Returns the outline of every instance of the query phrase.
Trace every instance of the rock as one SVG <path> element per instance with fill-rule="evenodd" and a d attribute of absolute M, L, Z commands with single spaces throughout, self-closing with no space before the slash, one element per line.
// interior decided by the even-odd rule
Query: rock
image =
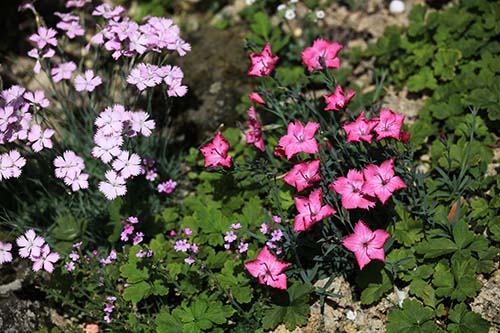
<path fill-rule="evenodd" d="M 8 298 L 0 301 L 0 332 L 5 333 L 31 333 L 38 329 L 43 328 L 48 321 L 46 312 L 40 302 L 36 301 L 20 299 L 13 294 Z"/>
<path fill-rule="evenodd" d="M 471 307 L 474 312 L 478 313 L 485 319 L 489 321 L 493 329 L 500 330 L 500 304 L 498 301 L 500 298 L 500 270 L 497 269 L 492 275 L 491 278 L 484 282 L 481 290 L 479 294 L 475 297 L 473 302 L 471 303 Z"/>
<path fill-rule="evenodd" d="M 398 0 L 394 0 L 390 2 L 389 9 L 390 13 L 395 14 L 399 14 L 404 12 L 405 10 L 405 3 L 402 1 Z"/>
<path fill-rule="evenodd" d="M 392 110 L 397 113 L 405 115 L 405 123 L 410 124 L 414 123 L 418 115 L 418 111 L 422 108 L 425 103 L 425 98 L 413 99 L 408 98 L 408 93 L 407 88 L 405 88 L 397 93 L 393 87 L 389 87 L 386 92 L 386 96 L 384 98 L 384 106 Z"/>

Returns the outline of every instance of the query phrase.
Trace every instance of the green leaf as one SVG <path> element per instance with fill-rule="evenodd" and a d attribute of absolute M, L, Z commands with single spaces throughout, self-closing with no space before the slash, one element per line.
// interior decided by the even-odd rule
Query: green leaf
<path fill-rule="evenodd" d="M 284 305 L 280 305 L 274 304 L 270 309 L 266 310 L 263 320 L 263 325 L 264 329 L 274 329 L 279 323 L 284 323 L 286 328 L 291 331 L 300 326 L 307 324 L 309 316 L 310 307 L 308 303 L 310 295 L 313 289 L 310 285 L 304 284 L 302 285 L 297 283 L 288 288 L 287 292 L 289 301 Z"/>
<path fill-rule="evenodd" d="M 129 264 L 122 265 L 120 268 L 120 272 L 122 277 L 126 278 L 128 283 L 134 283 L 146 280 L 149 278 L 148 268 L 139 269 L 137 268 L 137 264 L 135 263 L 127 263 Z"/>
<path fill-rule="evenodd" d="M 125 300 L 130 301 L 135 304 L 150 295 L 151 291 L 151 287 L 147 282 L 143 281 L 140 282 L 135 284 L 130 285 L 124 290 L 123 297 Z"/>
<path fill-rule="evenodd" d="M 454 289 L 455 284 L 454 283 L 454 277 L 448 265 L 443 262 L 439 262 L 436 266 L 432 281 L 433 284 L 436 288 L 436 295 L 440 297 L 449 296 Z"/>
<path fill-rule="evenodd" d="M 403 303 L 403 309 L 397 309 L 389 313 L 387 325 L 386 324 L 387 333 L 399 333 L 403 332 L 408 333 L 434 333 L 439 332 L 437 325 L 433 322 L 434 312 L 430 308 L 422 306 L 422 304 L 415 300 L 406 299 Z"/>
<path fill-rule="evenodd" d="M 423 254 L 426 259 L 434 258 L 455 252 L 458 248 L 454 242 L 447 238 L 442 237 L 440 238 L 436 238 L 423 242 L 416 246 L 416 252 L 419 254 Z"/>
<path fill-rule="evenodd" d="M 426 66 L 421 69 L 418 73 L 413 75 L 408 79 L 407 84 L 408 90 L 411 92 L 418 92 L 422 90 L 427 88 L 432 90 L 437 89 L 437 82 L 433 75 L 431 68 Z"/>
<path fill-rule="evenodd" d="M 485 320 L 478 314 L 468 310 L 466 305 L 463 302 L 453 307 L 449 312 L 448 318 L 453 322 L 448 325 L 449 332 L 456 333 L 467 333 L 471 332 L 480 333 L 488 333 L 489 329 L 489 323 Z"/>
<path fill-rule="evenodd" d="M 455 49 L 439 49 L 435 56 L 433 63 L 434 74 L 441 77 L 441 80 L 448 81 L 454 78 L 457 64 L 460 59 L 461 59 L 462 55 L 460 51 Z"/>
<path fill-rule="evenodd" d="M 371 283 L 362 291 L 361 296 L 361 304 L 371 304 L 378 300 L 387 292 L 392 289 L 392 283 L 386 270 L 382 269 L 380 273 L 382 278 L 381 283 Z"/>
<path fill-rule="evenodd" d="M 460 221 L 456 222 L 453 228 L 453 232 L 454 240 L 457 245 L 459 249 L 463 249 L 467 247 L 474 239 L 475 238 L 475 234 L 471 231 L 469 230 L 468 226 L 464 220 L 458 220 Z"/>
<path fill-rule="evenodd" d="M 156 280 L 153 282 L 152 291 L 152 292 L 154 295 L 161 296 L 167 295 L 169 291 L 168 287 L 165 286 L 161 280 Z"/>
<path fill-rule="evenodd" d="M 181 320 L 176 313 L 176 308 L 171 315 L 167 307 L 163 307 L 155 319 L 156 329 L 156 333 L 182 333 L 182 327 L 183 325 Z"/>
<path fill-rule="evenodd" d="M 426 282 L 421 279 L 416 279 L 411 282 L 410 287 L 410 293 L 422 299 L 423 300 L 425 305 L 428 305 L 434 308 L 436 305 L 436 297 L 434 289 Z"/>
<path fill-rule="evenodd" d="M 397 206 L 396 210 L 401 219 L 402 220 L 395 223 L 395 229 L 393 233 L 393 237 L 395 237 L 397 241 L 408 247 L 414 244 L 419 241 L 423 238 L 423 224 L 421 220 L 416 220 L 412 219 L 409 213 L 405 208 L 401 206 Z"/>
<path fill-rule="evenodd" d="M 119 240 L 121 231 L 123 226 L 121 222 L 121 216 L 120 211 L 123 204 L 123 198 L 119 197 L 112 201 L 108 208 L 109 219 L 109 223 L 113 228 L 113 233 L 107 238 L 111 243 L 115 243 Z"/>

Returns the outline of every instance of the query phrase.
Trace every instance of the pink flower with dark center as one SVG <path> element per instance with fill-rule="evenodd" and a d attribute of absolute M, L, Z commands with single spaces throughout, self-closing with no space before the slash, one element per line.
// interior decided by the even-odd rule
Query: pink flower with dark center
<path fill-rule="evenodd" d="M 265 148 L 264 141 L 262 137 L 262 126 L 256 115 L 255 109 L 252 105 L 247 111 L 249 118 L 245 123 L 249 128 L 245 133 L 246 143 L 249 144 L 253 144 L 260 150 L 264 152 Z"/>
<path fill-rule="evenodd" d="M 344 47 L 340 44 L 335 42 L 331 43 L 323 39 L 318 39 L 314 41 L 313 46 L 305 49 L 302 53 L 302 61 L 304 65 L 306 65 L 310 73 L 316 69 L 322 69 L 320 58 L 322 58 L 327 68 L 340 68 L 340 60 L 337 56 L 338 52 Z"/>
<path fill-rule="evenodd" d="M 76 92 L 77 91 L 85 91 L 92 92 L 97 86 L 102 84 L 102 79 L 98 76 L 94 76 L 94 74 L 93 70 L 86 70 L 84 76 L 78 75 L 76 77 L 74 83 Z"/>
<path fill-rule="evenodd" d="M 231 243 L 237 240 L 237 236 L 232 230 L 225 233 L 227 234 L 224 237 L 224 241 L 227 243 Z"/>
<path fill-rule="evenodd" d="M 51 138 L 55 132 L 53 129 L 46 129 L 42 132 L 40 125 L 34 124 L 31 128 L 28 135 L 28 139 L 32 144 L 32 148 L 34 152 L 39 152 L 45 148 L 52 149 L 53 145 Z"/>
<path fill-rule="evenodd" d="M 363 189 L 368 195 L 375 196 L 384 204 L 387 201 L 394 191 L 407 187 L 404 182 L 399 176 L 394 176 L 394 159 L 390 159 L 385 161 L 379 166 L 372 164 L 368 165 L 363 172 L 366 180 Z"/>
<path fill-rule="evenodd" d="M 384 244 L 390 236 L 389 233 L 381 229 L 373 231 L 362 221 L 360 219 L 355 226 L 354 233 L 341 240 L 344 246 L 355 254 L 360 269 L 362 269 L 373 259 L 384 261 L 385 259 L 385 253 L 383 248 Z"/>
<path fill-rule="evenodd" d="M 364 112 L 361 112 L 360 114 L 354 122 L 347 123 L 342 126 L 347 136 L 347 142 L 357 142 L 364 141 L 370 143 L 372 142 L 373 135 L 369 133 L 377 126 L 378 120 L 366 120 Z"/>
<path fill-rule="evenodd" d="M 24 98 L 28 101 L 33 105 L 37 105 L 42 108 L 47 108 L 50 104 L 49 100 L 45 97 L 44 92 L 41 90 L 37 90 L 33 92 L 29 92 L 29 91 L 24 94 Z"/>
<path fill-rule="evenodd" d="M 135 176 L 139 175 L 141 171 L 141 159 L 137 154 L 133 153 L 131 154 L 127 151 L 122 151 L 120 155 L 118 155 L 116 159 L 112 164 L 114 170 L 120 172 L 120 176 L 126 179 Z"/>
<path fill-rule="evenodd" d="M 272 239 L 271 240 L 271 241 L 276 242 L 280 241 L 282 239 L 283 235 L 283 233 L 281 229 L 275 229 L 271 234 Z"/>
<path fill-rule="evenodd" d="M 49 245 L 45 244 L 41 250 L 40 256 L 33 258 L 33 266 L 32 268 L 35 273 L 43 268 L 46 272 L 52 273 L 54 269 L 54 268 L 53 264 L 57 262 L 60 258 L 59 254 L 55 252 L 51 252 L 50 249 Z"/>
<path fill-rule="evenodd" d="M 261 53 L 250 53 L 250 57 L 252 64 L 247 74 L 249 76 L 258 76 L 256 77 L 266 76 L 270 75 L 276 64 L 279 58 L 277 55 L 273 56 L 270 44 L 267 42 L 261 51 Z"/>
<path fill-rule="evenodd" d="M 322 206 L 322 189 L 318 188 L 310 193 L 309 198 L 301 197 L 294 197 L 295 204 L 299 214 L 295 217 L 294 230 L 296 232 L 300 231 L 304 231 L 308 229 L 318 222 L 336 213 L 336 212 L 331 206 L 327 205 Z"/>
<path fill-rule="evenodd" d="M 16 239 L 16 243 L 19 248 L 19 254 L 22 258 L 33 257 L 39 257 L 41 253 L 41 249 L 45 241 L 41 236 L 37 236 L 34 230 L 30 228 L 24 235 L 20 236 Z"/>
<path fill-rule="evenodd" d="M 283 179 L 285 183 L 286 183 L 296 188 L 299 192 L 303 190 L 312 186 L 316 182 L 321 180 L 321 175 L 319 171 L 320 161 L 319 159 L 308 162 L 300 162 L 294 165 L 291 171 L 288 172 Z"/>
<path fill-rule="evenodd" d="M 12 260 L 12 256 L 11 252 L 10 252 L 12 248 L 12 244 L 10 243 L 4 243 L 0 241 L 0 265 L 1 265 L 7 262 L 11 262 Z"/>
<path fill-rule="evenodd" d="M 342 196 L 341 202 L 343 207 L 347 209 L 353 209 L 358 208 L 367 209 L 375 207 L 375 202 L 368 195 L 364 190 L 365 181 L 363 175 L 363 173 L 355 170 L 349 170 L 347 176 L 348 177 L 339 177 L 330 185 L 330 189 L 333 189 Z"/>
<path fill-rule="evenodd" d="M 333 94 L 324 95 L 324 98 L 327 104 L 324 110 L 333 110 L 338 111 L 345 108 L 350 101 L 355 95 L 355 91 L 351 89 L 347 91 L 347 95 L 344 94 L 342 87 L 338 85 L 335 90 Z"/>
<path fill-rule="evenodd" d="M 116 197 L 125 195 L 127 190 L 125 183 L 125 179 L 117 174 L 114 170 L 108 170 L 105 175 L 107 181 L 101 181 L 99 184 L 99 191 L 103 193 L 108 200 L 114 200 Z"/>
<path fill-rule="evenodd" d="M 57 33 L 56 30 L 55 30 L 51 28 L 47 29 L 46 27 L 40 26 L 36 34 L 32 34 L 29 38 L 29 40 L 37 44 L 38 49 L 42 49 L 43 48 L 47 45 L 57 46 L 57 41 L 56 37 Z"/>
<path fill-rule="evenodd" d="M 287 277 L 284 272 L 291 264 L 277 259 L 268 249 L 265 245 L 259 253 L 256 259 L 245 263 L 245 267 L 252 276 L 258 278 L 259 283 L 271 286 L 271 287 L 286 290 L 287 288 Z"/>
<path fill-rule="evenodd" d="M 404 119 L 404 115 L 394 113 L 389 109 L 383 108 L 380 113 L 378 125 L 374 129 L 377 134 L 377 142 L 384 138 L 388 138 L 391 137 L 397 140 L 401 139 L 400 138 L 400 130 Z"/>
<path fill-rule="evenodd" d="M 71 262 L 66 262 L 64 266 L 64 269 L 69 272 L 70 272 L 74 270 L 75 270 L 76 266 L 75 266 L 74 262 L 70 261 Z"/>
<path fill-rule="evenodd" d="M 239 245 L 238 244 L 238 249 L 239 253 L 243 253 L 247 252 L 248 248 L 248 243 L 246 243 L 242 241 L 241 241 Z"/>
<path fill-rule="evenodd" d="M 295 121 L 288 124 L 288 134 L 280 138 L 278 145 L 284 149 L 287 159 L 290 159 L 294 156 L 301 152 L 312 154 L 317 153 L 319 149 L 317 142 L 314 136 L 320 126 L 317 122 L 308 122 L 304 128 L 300 121 Z"/>
<path fill-rule="evenodd" d="M 204 167 L 216 166 L 231 167 L 232 157 L 228 155 L 229 148 L 229 144 L 220 131 L 219 131 L 215 137 L 214 137 L 213 141 L 203 146 L 200 150 L 205 158 Z"/>
<path fill-rule="evenodd" d="M 74 62 L 70 61 L 70 62 L 63 63 L 56 67 L 52 68 L 51 73 L 53 81 L 56 83 L 62 80 L 69 80 L 71 77 L 72 73 L 76 70 L 77 66 Z"/>
<path fill-rule="evenodd" d="M 263 98 L 257 93 L 255 92 L 253 92 L 248 96 L 251 102 L 259 104 L 265 104 L 265 102 Z"/>

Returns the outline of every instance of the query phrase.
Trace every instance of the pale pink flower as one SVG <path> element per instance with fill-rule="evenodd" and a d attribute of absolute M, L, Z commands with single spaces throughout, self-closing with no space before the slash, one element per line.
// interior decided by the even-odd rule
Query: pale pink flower
<path fill-rule="evenodd" d="M 141 111 L 137 112 L 133 112 L 131 116 L 131 126 L 132 130 L 143 135 L 143 136 L 147 137 L 151 135 L 152 131 L 155 127 L 155 123 L 154 120 L 148 120 L 149 116 L 149 114 L 145 112 Z"/>
<path fill-rule="evenodd" d="M 141 232 L 137 232 L 133 239 L 133 245 L 137 245 L 141 243 L 143 240 L 144 234 Z"/>
<path fill-rule="evenodd" d="M 283 179 L 285 183 L 286 183 L 296 188 L 299 192 L 303 190 L 312 186 L 316 182 L 322 180 L 321 175 L 319 171 L 320 161 L 319 159 L 308 162 L 300 162 L 294 165 L 291 171 L 288 172 Z"/>
<path fill-rule="evenodd" d="M 137 154 L 133 153 L 131 154 L 127 151 L 122 151 L 120 155 L 117 156 L 116 160 L 112 163 L 113 169 L 120 172 L 120 176 L 126 179 L 135 176 L 139 175 L 141 171 L 141 159 Z"/>
<path fill-rule="evenodd" d="M 7 179 L 12 177 L 17 179 L 21 175 L 22 169 L 26 163 L 26 159 L 21 156 L 17 150 L 12 150 L 7 153 L 0 155 L 0 181 L 3 178 Z"/>
<path fill-rule="evenodd" d="M 270 75 L 276 64 L 279 59 L 278 55 L 273 56 L 270 44 L 267 42 L 261 51 L 261 53 L 250 53 L 250 57 L 252 64 L 247 74 L 249 76 L 258 76 L 256 77 L 266 76 Z"/>
<path fill-rule="evenodd" d="M 224 241 L 227 243 L 231 243 L 237 240 L 237 236 L 232 230 L 225 233 L 227 234 L 224 237 Z"/>
<path fill-rule="evenodd" d="M 54 29 L 41 26 L 38 30 L 36 34 L 32 34 L 29 38 L 29 40 L 37 44 L 38 49 L 42 49 L 47 45 L 57 46 L 57 41 L 56 37 L 57 33 Z"/>
<path fill-rule="evenodd" d="M 259 283 L 271 286 L 271 287 L 286 290 L 287 288 L 287 277 L 284 272 L 291 264 L 277 259 L 268 249 L 265 245 L 259 253 L 256 259 L 245 263 L 245 267 L 252 276 L 258 278 Z"/>
<path fill-rule="evenodd" d="M 24 235 L 20 236 L 16 239 L 16 243 L 19 248 L 19 255 L 23 258 L 32 257 L 36 257 L 40 256 L 42 247 L 45 241 L 41 236 L 37 236 L 34 230 L 30 229 L 30 230 L 26 231 Z"/>
<path fill-rule="evenodd" d="M 12 260 L 12 256 L 11 252 L 10 252 L 12 248 L 12 244 L 10 243 L 4 243 L 0 241 L 0 265 L 1 265 L 7 262 L 11 262 Z"/>
<path fill-rule="evenodd" d="M 73 7 L 78 8 L 82 8 L 85 4 L 90 3 L 93 1 L 91 0 L 66 0 L 66 8 L 69 8 Z"/>
<path fill-rule="evenodd" d="M 91 155 L 95 158 L 100 158 L 104 163 L 108 163 L 115 157 L 121 155 L 121 150 L 120 146 L 121 146 L 123 142 L 123 138 L 119 136 L 104 137 L 99 136 L 95 138 L 96 146 L 92 150 Z"/>
<path fill-rule="evenodd" d="M 28 52 L 28 56 L 37 60 L 33 69 L 34 73 L 37 74 L 39 73 L 41 69 L 41 65 L 40 60 L 42 58 L 50 58 L 54 56 L 55 55 L 55 51 L 53 49 L 49 49 L 41 55 L 39 54 L 39 50 L 35 48 L 33 48 Z"/>
<path fill-rule="evenodd" d="M 379 166 L 372 164 L 368 165 L 363 172 L 365 179 L 365 184 L 362 189 L 369 195 L 378 197 L 383 204 L 387 201 L 394 191 L 407 187 L 404 182 L 399 176 L 394 176 L 394 159 L 390 159 L 385 161 Z"/>
<path fill-rule="evenodd" d="M 400 130 L 404 119 L 404 115 L 394 113 L 390 109 L 384 108 L 380 111 L 379 121 L 377 125 L 374 129 L 377 134 L 377 142 L 384 138 L 388 138 L 391 137 L 397 140 L 401 139 L 400 138 Z"/>
<path fill-rule="evenodd" d="M 246 144 L 253 144 L 260 150 L 264 152 L 265 148 L 264 141 L 262 135 L 262 126 L 256 115 L 255 109 L 252 105 L 247 111 L 249 118 L 245 123 L 249 128 L 245 133 Z"/>
<path fill-rule="evenodd" d="M 43 90 L 37 90 L 34 92 L 29 92 L 29 91 L 24 94 L 24 98 L 29 101 L 32 105 L 37 105 L 41 107 L 42 108 L 47 108 L 50 104 L 49 100 L 45 97 L 44 92 Z"/>
<path fill-rule="evenodd" d="M 327 68 L 340 68 L 340 61 L 337 57 L 338 52 L 344 47 L 340 44 L 335 42 L 331 43 L 323 39 L 318 39 L 314 41 L 314 42 L 312 47 L 309 47 L 304 50 L 301 55 L 303 64 L 306 65 L 310 73 L 316 69 L 322 69 L 320 58 L 322 58 Z"/>
<path fill-rule="evenodd" d="M 16 109 L 25 103 L 23 96 L 26 90 L 24 87 L 18 85 L 14 85 L 9 88 L 2 91 L 1 94 L 2 97 L 5 101 L 7 105 L 11 106 Z"/>
<path fill-rule="evenodd" d="M 216 166 L 231 167 L 232 157 L 228 155 L 229 148 L 229 144 L 220 131 L 219 131 L 211 142 L 203 146 L 200 150 L 205 158 L 204 167 Z"/>
<path fill-rule="evenodd" d="M 239 253 L 244 253 L 248 251 L 248 243 L 246 243 L 242 241 L 241 241 L 239 245 L 238 244 L 238 249 Z"/>
<path fill-rule="evenodd" d="M 283 233 L 281 229 L 275 229 L 271 234 L 272 239 L 271 240 L 271 241 L 276 242 L 280 241 L 283 236 Z"/>
<path fill-rule="evenodd" d="M 75 192 L 81 189 L 87 189 L 89 185 L 88 183 L 88 179 L 89 175 L 85 173 L 80 173 L 70 176 L 69 175 L 64 178 L 64 183 L 69 186 L 71 186 L 73 192 Z"/>
<path fill-rule="evenodd" d="M 42 247 L 40 256 L 36 257 L 33 257 L 33 266 L 32 268 L 34 272 L 37 272 L 43 268 L 46 272 L 52 273 L 54 269 L 54 268 L 53 264 L 57 262 L 60 258 L 59 254 L 55 252 L 50 253 L 50 248 L 48 244 L 46 244 Z"/>
<path fill-rule="evenodd" d="M 191 264 L 195 263 L 195 259 L 190 256 L 187 257 L 183 260 L 189 265 L 193 265 Z"/>
<path fill-rule="evenodd" d="M 53 163 L 55 167 L 55 176 L 58 178 L 63 178 L 67 177 L 74 178 L 78 174 L 85 168 L 84 161 L 81 157 L 77 156 L 73 151 L 68 150 L 63 153 L 63 156 L 58 156 L 55 158 Z"/>
<path fill-rule="evenodd" d="M 263 234 L 267 234 L 269 231 L 269 227 L 266 223 L 262 223 L 260 228 L 260 232 Z"/>
<path fill-rule="evenodd" d="M 104 111 L 102 111 L 96 119 L 95 124 L 98 128 L 98 132 L 103 135 L 114 135 L 112 134 L 120 135 L 123 129 L 123 125 L 125 112 L 124 107 L 121 105 L 117 104 L 112 107 L 106 107 Z"/>
<path fill-rule="evenodd" d="M 172 82 L 169 86 L 167 90 L 167 95 L 170 97 L 181 97 L 187 94 L 188 88 L 186 85 L 182 85 L 182 82 L 179 80 L 177 80 Z"/>
<path fill-rule="evenodd" d="M 114 9 L 107 3 L 103 3 L 95 8 L 92 13 L 93 16 L 101 16 L 107 19 L 111 19 L 116 17 L 120 15 L 125 11 L 124 7 L 120 6 L 116 6 Z"/>
<path fill-rule="evenodd" d="M 62 80 L 69 80 L 71 77 L 72 73 L 76 70 L 77 66 L 74 62 L 70 61 L 71 62 L 61 63 L 59 66 L 52 68 L 51 73 L 53 81 L 57 83 L 58 82 Z"/>
<path fill-rule="evenodd" d="M 113 200 L 119 196 L 125 195 L 127 190 L 125 183 L 125 179 L 117 174 L 114 170 L 108 170 L 105 175 L 107 181 L 101 181 L 99 184 L 99 191 L 103 193 L 108 200 Z"/>
<path fill-rule="evenodd" d="M 360 114 L 354 122 L 347 123 L 342 126 L 347 136 L 347 142 L 358 142 L 363 141 L 371 143 L 373 135 L 369 133 L 374 129 L 378 122 L 378 121 L 371 120 L 367 121 L 364 112 L 361 112 Z"/>
<path fill-rule="evenodd" d="M 85 32 L 83 28 L 79 23 L 77 18 L 77 20 L 65 21 L 64 20 L 58 23 L 57 23 L 56 27 L 64 31 L 66 35 L 69 39 L 73 39 L 77 36 L 82 36 L 86 33 Z"/>
<path fill-rule="evenodd" d="M 335 180 L 330 186 L 331 189 L 333 189 L 342 196 L 341 202 L 343 207 L 347 209 L 351 209 L 358 208 L 367 209 L 371 208 L 375 206 L 375 202 L 370 198 L 364 190 L 365 181 L 364 178 L 363 173 L 355 170 L 349 170 L 347 176 L 348 177 L 340 177 Z"/>
<path fill-rule="evenodd" d="M 70 272 L 74 270 L 75 270 L 76 267 L 74 262 L 70 261 L 65 263 L 64 268 L 66 271 Z"/>
<path fill-rule="evenodd" d="M 235 223 L 237 224 L 232 224 L 230 225 L 231 229 L 236 230 L 240 229 L 241 228 L 241 224 L 239 223 Z"/>
<path fill-rule="evenodd" d="M 294 156 L 301 152 L 312 154 L 317 153 L 319 149 L 317 142 L 314 136 L 320 126 L 317 122 L 308 122 L 305 127 L 304 127 L 300 121 L 295 121 L 288 124 L 288 134 L 280 138 L 278 145 L 284 149 L 287 159 L 290 159 Z"/>
<path fill-rule="evenodd" d="M 322 189 L 318 188 L 311 192 L 308 198 L 302 197 L 300 196 L 294 197 L 295 204 L 297 209 L 299 213 L 295 218 L 294 227 L 294 232 L 303 231 L 308 229 L 318 222 L 336 213 L 336 212 L 331 206 L 327 205 L 322 206 Z"/>
<path fill-rule="evenodd" d="M 76 77 L 74 83 L 76 91 L 85 91 L 92 92 L 97 86 L 102 84 L 102 79 L 98 76 L 94 76 L 94 74 L 93 70 L 86 70 L 84 76 L 78 75 Z"/>
<path fill-rule="evenodd" d="M 354 233 L 341 240 L 344 246 L 355 254 L 360 269 L 362 269 L 373 259 L 384 261 L 385 259 L 385 253 L 383 248 L 384 244 L 390 236 L 389 233 L 381 229 L 373 231 L 362 221 L 360 219 L 355 226 Z"/>
<path fill-rule="evenodd" d="M 135 227 L 131 224 L 126 224 L 123 229 L 121 233 L 120 238 L 123 241 L 128 241 L 129 239 L 129 237 L 128 236 L 133 234 Z"/>
<path fill-rule="evenodd" d="M 132 70 L 127 78 L 127 82 L 134 85 L 141 91 L 149 87 L 153 87 L 160 84 L 162 80 L 162 77 L 158 75 L 159 68 L 155 65 L 143 63 L 140 63 Z"/>
<path fill-rule="evenodd" d="M 325 108 L 325 110 L 333 110 L 337 111 L 342 109 L 345 108 L 350 101 L 354 96 L 355 95 L 355 91 L 351 89 L 347 91 L 347 95 L 344 95 L 343 88 L 339 85 L 338 85 L 335 90 L 333 94 L 328 94 L 323 96 L 327 104 Z"/>
<path fill-rule="evenodd" d="M 53 146 L 51 139 L 55 132 L 53 129 L 46 129 L 42 132 L 40 125 L 34 124 L 31 128 L 28 135 L 28 140 L 32 143 L 32 147 L 33 151 L 38 152 L 45 148 L 51 149 Z"/>

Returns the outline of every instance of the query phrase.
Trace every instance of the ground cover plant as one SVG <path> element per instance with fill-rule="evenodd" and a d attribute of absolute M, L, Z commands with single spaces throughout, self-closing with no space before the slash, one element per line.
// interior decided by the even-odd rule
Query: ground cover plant
<path fill-rule="evenodd" d="M 35 230 L 18 227 L 0 242 L 0 264 L 4 267 L 12 261 L 31 260 L 32 270 L 50 272 L 31 277 L 57 310 L 66 315 L 65 327 L 47 327 L 39 332 L 233 332 L 266 332 L 283 324 L 288 331 L 308 324 L 312 303 L 319 305 L 321 312 L 343 296 L 329 289 L 341 275 L 351 283 L 363 305 L 372 305 L 392 291 L 399 299 L 387 316 L 387 332 L 488 332 L 489 323 L 471 310 L 470 303 L 480 290 L 479 275 L 487 277 L 497 268 L 499 235 L 498 216 L 500 183 L 491 168 L 495 135 L 488 130 L 489 121 L 480 107 L 464 109 L 461 124 L 443 130 L 428 147 L 413 127 L 404 124 L 404 116 L 380 103 L 381 84 L 367 95 L 347 80 L 345 45 L 309 31 L 302 41 L 270 22 L 264 3 L 246 8 L 251 27 L 246 40 L 248 52 L 246 76 L 255 84 L 236 109 L 244 118 L 239 127 L 219 126 L 206 141 L 169 165 L 164 150 L 169 137 L 152 140 L 168 113 L 153 109 L 153 97 L 180 97 L 186 93 L 180 68 L 166 65 L 159 46 L 182 55 L 190 49 L 171 20 L 153 17 L 139 23 L 128 20 L 120 7 L 92 6 L 86 1 L 66 1 L 69 7 L 75 6 L 82 17 L 105 16 L 101 26 L 91 33 L 91 41 L 104 46 L 106 56 L 125 62 L 123 67 L 105 60 L 93 73 L 80 72 L 46 101 L 38 91 L 18 96 L 23 87 L 4 89 L 2 112 L 7 114 L 10 108 L 35 119 L 19 125 L 8 113 L 3 136 L 28 125 L 26 138 L 2 145 L 2 185 L 22 180 L 31 167 L 41 168 L 48 148 L 60 152 L 46 158 L 55 184 L 65 187 L 64 195 L 78 198 L 73 210 L 58 215 L 55 225 L 33 223 Z M 73 89 L 89 91 L 62 119 L 51 117 L 47 105 L 71 104 Z M 46 28 L 30 38 L 44 55 L 55 42 L 52 30 Z M 86 128 L 88 136 L 73 134 L 73 142 L 35 127 L 37 121 L 67 134 L 75 128 Z M 430 150 L 430 167 L 423 171 L 417 158 L 425 150 Z M 92 215 L 77 210 L 91 197 L 97 197 Z M 76 19 L 61 13 L 61 27 L 75 26 Z M 159 182 L 158 175 L 174 175 L 168 168 L 181 170 L 173 180 Z M 72 77 L 60 65 L 50 78 Z M 41 58 L 40 69 L 52 74 L 51 60 Z M 115 84 L 123 89 L 99 91 L 100 87 Z M 22 151 L 29 162 L 24 166 L 16 151 Z M 113 78 L 104 76 L 106 66 L 110 66 Z M 99 230 L 100 236 L 88 236 L 89 230 Z M 70 234 L 58 239 L 56 230 Z M 40 155 L 27 155 L 41 147 Z M 103 220 L 107 228 L 98 228 Z"/>

